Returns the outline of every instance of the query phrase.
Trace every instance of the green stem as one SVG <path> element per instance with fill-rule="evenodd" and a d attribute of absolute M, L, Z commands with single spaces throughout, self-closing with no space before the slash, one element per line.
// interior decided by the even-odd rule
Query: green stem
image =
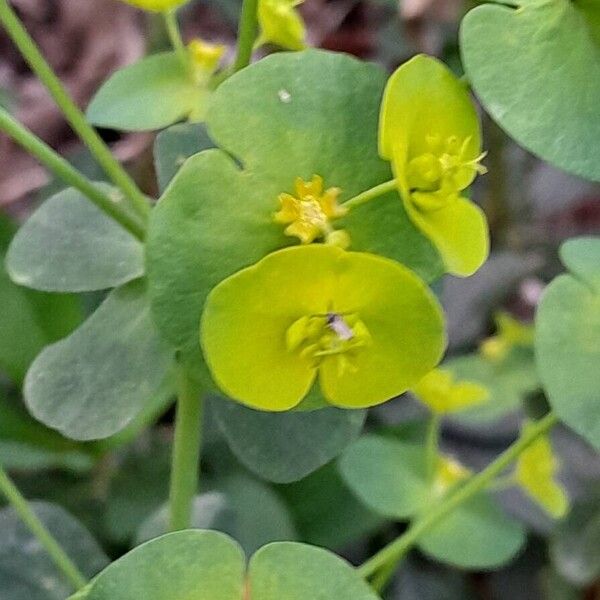
<path fill-rule="evenodd" d="M 355 196 L 349 200 L 343 203 L 343 207 L 351 209 L 366 203 L 397 188 L 397 183 L 396 178 L 378 185 Z"/>
<path fill-rule="evenodd" d="M 420 537 L 436 525 L 447 515 L 474 495 L 484 489 L 527 448 L 539 437 L 547 432 L 557 423 L 558 419 L 554 413 L 550 413 L 537 422 L 485 469 L 470 478 L 464 485 L 448 495 L 445 499 L 420 518 L 413 522 L 405 533 L 382 549 L 357 569 L 364 578 L 370 577 L 378 571 L 391 563 L 395 565 L 404 557 Z"/>
<path fill-rule="evenodd" d="M 198 488 L 200 470 L 199 466 L 201 446 L 203 400 L 200 388 L 189 376 L 184 367 L 178 365 L 177 382 L 178 397 L 173 450 L 170 495 L 170 529 L 174 531 L 189 528 L 191 524 L 192 502 Z"/>
<path fill-rule="evenodd" d="M 233 66 L 234 73 L 244 68 L 250 64 L 255 41 L 257 36 L 258 26 L 257 14 L 258 4 L 258 0 L 243 0 L 243 2 L 238 31 L 238 41 L 237 54 Z"/>
<path fill-rule="evenodd" d="M 183 64 L 187 67 L 189 60 L 188 62 L 187 52 L 181 34 L 177 18 L 176 8 L 163 13 L 167 32 L 170 41 L 173 48 L 178 55 Z"/>
<path fill-rule="evenodd" d="M 72 585 L 75 591 L 87 585 L 87 580 L 67 555 L 57 541 L 31 508 L 26 500 L 21 494 L 2 467 L 0 467 L 0 490 L 10 503 L 18 515 L 44 548 L 58 569 L 62 572 Z"/>
<path fill-rule="evenodd" d="M 114 195 L 109 195 L 82 174 L 41 140 L 16 120 L 4 109 L 0 108 L 0 130 L 5 133 L 57 176 L 81 192 L 97 206 L 140 240 L 144 238 L 145 228 L 138 218 L 130 213 L 128 209 L 122 205 L 123 197 L 118 193 Z"/>
<path fill-rule="evenodd" d="M 10 37 L 31 68 L 48 90 L 51 95 L 76 133 L 86 145 L 110 178 L 123 192 L 130 202 L 134 210 L 143 218 L 147 218 L 150 208 L 148 201 L 124 169 L 112 154 L 110 150 L 98 134 L 86 120 L 85 116 L 72 99 L 54 72 L 47 62 L 13 10 L 9 5 L 7 0 L 0 0 L 0 19 Z"/>
<path fill-rule="evenodd" d="M 441 415 L 438 413 L 433 413 L 428 423 L 426 437 L 426 460 L 427 474 L 429 479 L 433 478 L 435 474 L 436 464 L 438 459 L 439 449 L 439 441 L 441 422 Z"/>

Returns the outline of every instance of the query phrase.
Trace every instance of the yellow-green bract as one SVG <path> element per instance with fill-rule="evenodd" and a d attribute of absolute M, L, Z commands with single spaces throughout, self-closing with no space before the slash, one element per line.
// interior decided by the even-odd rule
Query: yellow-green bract
<path fill-rule="evenodd" d="M 305 26 L 302 18 L 295 8 L 304 0 L 259 0 L 257 13 L 260 30 L 260 34 L 256 44 L 258 46 L 269 43 L 291 50 L 301 50 L 305 48 Z"/>
<path fill-rule="evenodd" d="M 568 509 L 569 501 L 564 489 L 556 479 L 560 464 L 554 455 L 548 435 L 539 438 L 520 455 L 516 467 L 516 478 L 518 483 L 527 493 L 533 499 L 553 517 L 559 518 L 565 515 Z M 524 429 L 532 426 L 527 423 Z"/>
<path fill-rule="evenodd" d="M 189 0 L 122 0 L 125 2 L 142 9 L 154 12 L 161 12 L 168 11 L 181 5 L 187 2 Z"/>
<path fill-rule="evenodd" d="M 318 373 L 321 390 L 327 401 L 336 406 L 354 408 L 376 405 L 406 391 L 439 362 L 446 346 L 442 312 L 434 295 L 414 273 L 393 261 L 370 254 L 350 252 L 323 243 L 305 246 L 295 246 L 272 253 L 254 265 L 231 276 L 215 287 L 208 297 L 201 323 L 201 342 L 208 365 L 216 382 L 226 394 L 242 403 L 262 410 L 283 411 L 297 406 L 310 390 Z"/>
<path fill-rule="evenodd" d="M 460 411 L 484 402 L 488 400 L 490 395 L 489 390 L 482 385 L 469 381 L 456 381 L 452 372 L 444 369 L 434 369 L 423 378 L 412 390 L 419 399 L 434 412 L 442 414 Z"/>
<path fill-rule="evenodd" d="M 489 251 L 488 226 L 482 210 L 460 193 L 472 183 L 478 173 L 483 173 L 480 126 L 475 108 L 465 87 L 440 61 L 420 54 L 403 65 L 389 79 L 385 91 L 380 115 L 379 152 L 382 157 L 391 161 L 401 195 L 409 217 L 437 247 L 449 272 L 461 276 L 471 275 L 484 263 Z"/>

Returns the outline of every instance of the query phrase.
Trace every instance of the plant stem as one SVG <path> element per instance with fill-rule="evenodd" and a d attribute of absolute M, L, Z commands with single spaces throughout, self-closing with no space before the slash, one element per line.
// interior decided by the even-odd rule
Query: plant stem
<path fill-rule="evenodd" d="M 192 502 L 198 488 L 200 470 L 199 466 L 201 446 L 203 400 L 200 387 L 191 379 L 183 366 L 178 365 L 177 380 L 177 390 L 178 396 L 173 449 L 170 494 L 170 529 L 174 531 L 189 528 L 191 523 Z"/>
<path fill-rule="evenodd" d="M 426 437 L 426 445 L 425 449 L 426 453 L 426 460 L 427 476 L 430 480 L 434 477 L 439 451 L 439 440 L 441 421 L 441 415 L 436 412 L 431 415 L 428 423 Z"/>
<path fill-rule="evenodd" d="M 47 62 L 13 10 L 9 5 L 7 0 L 0 0 L 0 19 L 10 37 L 33 71 L 45 86 L 74 130 L 88 148 L 114 184 L 121 189 L 130 202 L 132 207 L 142 218 L 146 219 L 150 209 L 148 201 L 124 169 L 112 154 L 110 150 L 95 130 L 86 120 L 85 116 L 72 99 L 50 66 Z"/>
<path fill-rule="evenodd" d="M 397 188 L 397 181 L 394 179 L 378 185 L 355 196 L 349 200 L 343 203 L 343 207 L 351 209 L 366 203 Z"/>
<path fill-rule="evenodd" d="M 0 465 L 0 490 L 10 503 L 18 515 L 44 548 L 58 569 L 62 572 L 72 585 L 75 591 L 87 585 L 87 580 L 67 555 L 57 541 L 31 508 L 26 500 L 21 494 L 2 467 Z"/>
<path fill-rule="evenodd" d="M 233 66 L 234 73 L 244 68 L 249 65 L 252 55 L 254 44 L 257 36 L 258 26 L 257 14 L 258 4 L 258 0 L 243 0 L 243 2 L 238 31 L 238 41 L 237 54 Z"/>
<path fill-rule="evenodd" d="M 377 553 L 357 569 L 365 579 L 391 563 L 395 565 L 404 557 L 421 536 L 441 521 L 444 517 L 477 493 L 484 489 L 508 466 L 539 437 L 547 432 L 556 424 L 558 420 L 555 414 L 551 412 L 537 422 L 495 460 L 483 470 L 466 481 L 463 486 L 459 488 L 444 499 L 425 515 L 413 522 L 406 532 Z"/>
<path fill-rule="evenodd" d="M 181 34 L 177 17 L 176 9 L 171 9 L 171 10 L 164 12 L 164 16 L 167 33 L 172 46 L 178 55 L 183 64 L 187 67 L 188 61 L 186 49 Z"/>
<path fill-rule="evenodd" d="M 0 130 L 5 133 L 57 176 L 81 192 L 97 206 L 140 240 L 144 239 L 145 228 L 137 216 L 132 215 L 130 211 L 122 205 L 123 198 L 119 192 L 113 196 L 106 193 L 77 170 L 67 161 L 59 155 L 40 139 L 16 120 L 4 109 L 0 108 Z"/>

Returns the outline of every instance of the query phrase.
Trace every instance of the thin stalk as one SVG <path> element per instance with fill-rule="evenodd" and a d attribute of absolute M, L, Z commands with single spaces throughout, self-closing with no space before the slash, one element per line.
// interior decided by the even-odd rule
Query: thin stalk
<path fill-rule="evenodd" d="M 188 61 L 186 49 L 181 34 L 177 17 L 176 8 L 162 13 L 164 14 L 165 24 L 170 43 L 184 65 L 188 66 Z"/>
<path fill-rule="evenodd" d="M 31 508 L 2 467 L 0 467 L 0 491 L 7 499 L 21 519 L 44 548 L 58 569 L 62 572 L 76 591 L 88 584 L 87 580 L 68 556 L 57 541 Z"/>
<path fill-rule="evenodd" d="M 203 403 L 202 393 L 199 387 L 189 376 L 184 367 L 178 365 L 177 382 L 177 391 L 178 395 L 172 461 L 170 496 L 170 529 L 174 531 L 189 528 L 191 524 L 192 502 L 197 491 L 199 482 Z"/>
<path fill-rule="evenodd" d="M 433 413 L 430 418 L 428 423 L 426 435 L 426 443 L 425 447 L 426 455 L 426 459 L 427 475 L 430 480 L 435 476 L 435 470 L 439 452 L 439 441 L 441 422 L 441 415 L 438 413 Z"/>
<path fill-rule="evenodd" d="M 444 499 L 427 513 L 413 523 L 405 533 L 386 546 L 358 568 L 359 573 L 366 578 L 373 576 L 379 570 L 387 567 L 390 563 L 396 565 L 408 552 L 420 537 L 436 525 L 447 515 L 474 495 L 484 489 L 525 450 L 538 438 L 548 432 L 558 421 L 557 416 L 551 412 L 537 422 L 485 469 L 473 476 L 461 487 Z M 384 584 L 379 580 L 379 586 Z M 392 569 L 389 574 L 393 573 Z"/>
<path fill-rule="evenodd" d="M 125 170 L 115 158 L 108 147 L 95 130 L 86 120 L 85 116 L 72 99 L 50 66 L 47 62 L 19 19 L 6 0 L 0 0 L 0 21 L 4 26 L 8 34 L 31 68 L 48 90 L 58 106 L 73 129 L 85 144 L 114 184 L 121 189 L 135 211 L 143 218 L 147 218 L 150 208 L 148 201 Z"/>
<path fill-rule="evenodd" d="M 238 39 L 237 54 L 233 66 L 234 73 L 248 66 L 250 62 L 258 30 L 258 19 L 257 15 L 258 5 L 258 0 L 243 0 L 242 8 L 238 31 Z"/>
<path fill-rule="evenodd" d="M 351 209 L 366 203 L 397 188 L 397 181 L 394 179 L 378 185 L 355 196 L 349 200 L 343 203 L 343 207 Z"/>
<path fill-rule="evenodd" d="M 58 177 L 81 192 L 103 211 L 120 224 L 137 238 L 143 240 L 145 232 L 145 228 L 138 217 L 133 215 L 123 204 L 123 198 L 120 193 L 109 195 L 87 178 L 30 131 L 17 121 L 4 109 L 0 108 L 0 130 L 5 133 Z"/>

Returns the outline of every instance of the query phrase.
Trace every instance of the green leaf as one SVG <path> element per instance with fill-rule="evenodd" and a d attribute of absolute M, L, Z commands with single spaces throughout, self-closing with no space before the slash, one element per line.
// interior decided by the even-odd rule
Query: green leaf
<path fill-rule="evenodd" d="M 0 586 L 2 600 L 63 600 L 72 590 L 71 584 L 56 567 L 42 546 L 23 523 L 11 507 L 0 511 Z M 97 543 L 83 526 L 70 515 L 58 506 L 42 502 L 35 502 L 30 504 L 36 514 L 57 540 L 68 555 L 85 575 L 92 577 L 107 564 L 108 560 Z"/>
<path fill-rule="evenodd" d="M 432 557 L 445 563 L 468 569 L 489 569 L 498 567 L 514 558 L 525 542 L 525 533 L 520 525 L 506 516 L 498 505 L 485 492 L 474 496 L 457 508 L 432 529 L 421 537 L 418 543 L 419 548 Z"/>
<path fill-rule="evenodd" d="M 366 582 L 350 565 L 340 558 L 323 549 L 291 542 L 281 542 L 268 545 L 257 552 L 250 561 L 249 570 L 249 585 L 252 600 L 302 600 L 322 598 L 329 600 L 378 600 L 377 596 Z"/>
<path fill-rule="evenodd" d="M 325 187 L 340 187 L 342 201 L 392 177 L 388 165 L 377 156 L 377 120 L 379 103 L 384 84 L 384 74 L 377 68 L 340 54 L 313 50 L 304 52 L 272 55 L 233 76 L 220 86 L 212 98 L 206 120 L 210 137 L 225 151 L 209 150 L 196 155 L 186 162 L 152 212 L 148 238 L 147 264 L 154 316 L 165 336 L 178 347 L 198 353 L 197 331 L 205 297 L 218 282 L 293 241 L 283 233 L 283 225 L 273 222 L 273 214 L 279 207 L 278 194 L 292 192 L 297 176 L 309 180 L 315 173 L 324 177 Z M 351 248 L 382 254 L 406 264 L 430 281 L 442 273 L 440 258 L 428 240 L 418 232 L 406 215 L 399 197 L 369 202 L 339 221 L 354 241 Z M 391 222 L 398 226 L 389 236 Z M 241 170 L 231 154 L 243 164 Z M 364 220 L 370 225 L 362 230 Z"/>
<path fill-rule="evenodd" d="M 272 413 L 255 411 L 228 400 L 217 399 L 212 405 L 219 425 L 230 447 L 240 462 L 263 479 L 283 483 L 299 480 L 336 457 L 361 433 L 366 412 L 358 410 L 349 411 L 331 408 L 307 412 Z"/>
<path fill-rule="evenodd" d="M 302 540 L 315 545 L 335 549 L 343 548 L 370 534 L 374 534 L 383 525 L 383 518 L 358 501 L 340 476 L 335 462 L 331 462 L 299 481 L 278 487 L 292 510 L 293 518 Z"/>
<path fill-rule="evenodd" d="M 86 114 L 91 123 L 97 126 L 129 131 L 138 131 L 160 129 L 198 113 L 202 113 L 208 96 L 207 91 L 196 85 L 190 71 L 175 52 L 166 52 L 147 57 L 138 62 L 117 71 L 107 80 L 97 93 L 88 107 Z"/>
<path fill-rule="evenodd" d="M 115 287 L 143 275 L 144 269 L 142 244 L 75 189 L 67 189 L 44 202 L 18 231 L 11 244 L 6 259 L 7 270 L 13 281 L 20 285 L 44 291 L 80 292 L 105 289 Z M 109 186 L 102 186 L 109 192 Z"/>
<path fill-rule="evenodd" d="M 264 547 L 255 554 L 249 564 L 247 582 L 244 556 L 240 548 L 226 535 L 211 531 L 187 530 L 166 535 L 141 545 L 112 564 L 96 577 L 84 591 L 70 600 L 88 600 L 180 600 L 184 599 L 211 600 L 300 600 L 323 598 L 330 600 L 374 600 L 378 598 L 360 575 L 345 561 L 323 549 L 291 542 L 274 543 Z"/>
<path fill-rule="evenodd" d="M 476 353 L 466 355 L 450 359 L 443 364 L 443 368 L 453 373 L 457 379 L 463 379 L 475 382 L 488 389 L 490 395 L 485 403 L 452 415 L 453 420 L 474 424 L 489 422 L 500 419 L 509 414 L 520 409 L 526 396 L 540 387 L 539 378 L 535 368 L 533 352 L 527 348 L 513 348 L 504 360 L 497 362 L 491 361 Z"/>
<path fill-rule="evenodd" d="M 597 151 L 597 144 L 600 137 L 600 114 L 597 100 L 600 96 L 600 49 L 597 20 L 594 31 L 590 13 L 583 12 L 578 4 L 569 0 L 520 2 L 520 8 L 488 4 L 475 8 L 464 18 L 461 30 L 461 45 L 463 61 L 468 78 L 487 111 L 511 136 L 528 149 L 554 165 L 589 179 L 600 180 L 600 162 Z"/>
<path fill-rule="evenodd" d="M 539 305 L 536 320 L 536 336 L 535 347 L 538 370 L 550 403 L 562 421 L 593 444 L 596 448 L 600 448 L 600 404 L 597 400 L 600 387 L 600 294 L 600 238 L 581 238 L 569 241 L 560 249 L 563 260 L 572 273 L 559 276 L 548 286 Z"/>
<path fill-rule="evenodd" d="M 346 483 L 365 504 L 380 514 L 394 519 L 405 519 L 413 515 L 425 505 L 429 498 L 429 487 L 427 483 L 427 469 L 423 445 L 406 443 L 376 435 L 365 435 L 347 449 L 340 459 L 340 470 Z"/>
<path fill-rule="evenodd" d="M 82 318 L 82 306 L 75 296 L 42 293 L 29 290 L 16 285 L 10 279 L 4 268 L 4 251 L 13 233 L 14 229 L 11 223 L 0 216 L 0 305 L 2 309 L 0 313 L 0 368 L 14 381 L 20 384 L 31 362 L 45 345 L 68 334 L 78 325 Z"/>
<path fill-rule="evenodd" d="M 139 546 L 109 566 L 95 578 L 85 596 L 85 600 L 166 600 L 180 600 L 186 598 L 197 600 L 240 600 L 243 596 L 244 557 L 242 551 L 230 538 L 217 532 L 190 530 L 166 535 Z"/>
<path fill-rule="evenodd" d="M 27 374 L 24 389 L 26 402 L 31 412 L 38 420 L 72 438 L 86 440 L 107 437 L 121 430 L 139 413 L 165 377 L 171 363 L 170 352 L 155 330 L 149 313 L 144 282 L 139 280 L 113 291 L 91 317 L 70 336 L 48 347 L 37 357 Z"/>
<path fill-rule="evenodd" d="M 157 135 L 154 146 L 154 159 L 160 191 L 164 191 L 170 182 L 188 158 L 201 151 L 214 147 L 214 144 L 208 135 L 205 124 L 200 123 L 184 123 L 171 126 Z"/>
<path fill-rule="evenodd" d="M 562 576 L 577 586 L 585 586 L 595 582 L 600 574 L 600 554 L 598 550 L 600 546 L 600 494 L 596 493 L 575 505 L 566 518 L 561 522 L 553 533 L 550 544 L 550 551 L 553 563 Z"/>

